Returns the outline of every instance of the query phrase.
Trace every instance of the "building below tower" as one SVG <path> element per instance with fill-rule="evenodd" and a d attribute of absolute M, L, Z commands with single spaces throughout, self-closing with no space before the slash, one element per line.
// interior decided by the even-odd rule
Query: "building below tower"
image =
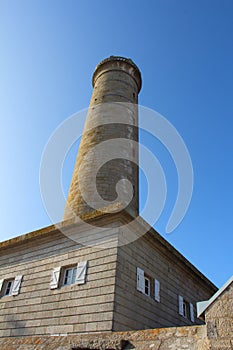
<path fill-rule="evenodd" d="M 0 244 L 1 307 L 0 322 L 0 336 L 16 336 L 68 334 L 136 330 L 152 328 L 201 324 L 196 312 L 196 302 L 208 299 L 215 293 L 216 287 L 154 230 L 148 227 L 148 232 L 140 238 L 140 232 L 148 225 L 142 220 L 136 227 L 124 228 L 113 227 L 122 224 L 127 224 L 131 219 L 126 211 L 119 214 L 107 214 L 92 220 L 92 225 L 113 226 L 104 232 L 105 237 L 95 237 L 95 226 L 88 233 L 82 229 L 82 224 L 68 224 L 63 227 L 66 236 L 53 226 L 11 239 Z M 131 243 L 124 245 L 125 238 L 131 234 L 139 236 L 139 238 Z M 82 244 L 76 243 L 82 240 Z"/>

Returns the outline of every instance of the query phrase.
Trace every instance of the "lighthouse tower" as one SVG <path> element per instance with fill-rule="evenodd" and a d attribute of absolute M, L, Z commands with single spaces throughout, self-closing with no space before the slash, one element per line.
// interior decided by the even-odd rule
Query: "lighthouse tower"
<path fill-rule="evenodd" d="M 119 211 L 124 208 L 134 217 L 138 215 L 139 206 L 138 201 L 138 107 L 138 94 L 141 88 L 141 75 L 138 68 L 131 59 L 115 56 L 111 56 L 97 65 L 92 78 L 93 92 L 75 166 L 63 219 L 69 219 L 75 216 L 88 219 L 94 215 Z"/>

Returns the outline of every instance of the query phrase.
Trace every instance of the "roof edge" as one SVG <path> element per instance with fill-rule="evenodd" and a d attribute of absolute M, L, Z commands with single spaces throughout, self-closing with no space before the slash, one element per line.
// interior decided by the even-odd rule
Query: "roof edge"
<path fill-rule="evenodd" d="M 70 219 L 65 220 L 42 228 L 19 235 L 4 241 L 0 241 L 0 249 L 8 248 L 9 247 L 16 244 L 24 243 L 24 242 L 29 240 L 35 238 L 48 234 L 54 231 L 59 231 L 60 228 L 68 228 L 68 227 L 73 225 L 78 224 L 82 225 L 82 220 L 78 221 L 74 218 L 70 218 Z M 84 222 L 85 221 L 89 222 L 97 220 L 101 217 L 105 217 L 109 214 L 100 214 L 97 212 L 90 216 L 86 216 L 82 218 Z M 120 218 L 119 213 L 111 213 L 112 216 Z M 124 212 L 124 214 L 130 214 L 127 212 L 122 210 L 121 213 Z"/>
<path fill-rule="evenodd" d="M 199 317 L 203 316 L 203 313 L 208 309 L 210 305 L 214 303 L 214 302 L 233 282 L 233 274 L 226 283 L 208 300 L 206 301 L 197 302 L 197 317 Z"/>
<path fill-rule="evenodd" d="M 140 216 L 139 216 L 137 221 L 140 225 L 144 226 L 145 234 L 149 234 L 151 238 L 156 240 L 178 259 L 182 263 L 185 265 L 198 276 L 207 283 L 207 281 L 209 285 L 213 290 L 217 290 L 217 287 L 200 271 L 183 255 L 148 223 Z M 60 222 L 54 224 L 31 232 L 18 236 L 2 242 L 0 242 L 0 249 L 4 249 L 14 245 L 20 244 L 25 242 L 31 239 L 39 237 L 53 232 L 54 231 L 59 231 L 59 228 L 68 228 L 73 225 L 78 225 L 82 226 L 82 221 L 78 221 L 74 218 L 72 218 L 67 220 Z M 105 214 L 99 214 L 98 212 L 90 217 L 85 217 L 85 221 L 89 222 L 94 221 L 98 221 L 109 216 L 111 216 L 113 220 L 118 220 L 124 223 L 130 221 L 135 218 L 126 210 L 123 210 L 117 213 Z"/>

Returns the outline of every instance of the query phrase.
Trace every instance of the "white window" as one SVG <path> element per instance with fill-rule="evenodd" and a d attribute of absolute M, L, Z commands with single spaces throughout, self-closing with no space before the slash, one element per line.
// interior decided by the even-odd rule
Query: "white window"
<path fill-rule="evenodd" d="M 5 279 L 0 280 L 0 295 L 1 297 L 5 296 L 9 296 L 13 295 L 15 296 L 19 294 L 21 284 L 23 275 L 19 275 L 14 278 L 3 280 Z"/>
<path fill-rule="evenodd" d="M 3 296 L 8 296 L 12 295 L 12 291 L 14 282 L 14 279 L 9 280 L 5 281 L 5 287 L 3 292 Z"/>
<path fill-rule="evenodd" d="M 193 323 L 195 320 L 194 311 L 194 307 L 192 303 L 188 303 L 183 297 L 179 295 L 178 297 L 179 305 L 179 314 L 185 318 L 190 319 Z"/>
<path fill-rule="evenodd" d="M 160 302 L 160 282 L 156 279 L 152 280 L 154 279 L 150 276 L 144 273 L 144 272 L 141 268 L 137 268 L 137 290 L 148 296 L 154 297 L 154 299 L 158 302 Z"/>
<path fill-rule="evenodd" d="M 84 262 L 80 262 L 76 265 L 72 266 L 57 267 L 52 270 L 51 278 L 50 283 L 50 288 L 52 289 L 56 289 L 65 286 L 76 284 L 83 284 L 86 282 L 87 266 L 87 261 L 82 261 Z"/>
<path fill-rule="evenodd" d="M 76 280 L 77 271 L 77 267 L 76 266 L 74 267 L 68 268 L 64 270 L 63 284 L 64 286 L 67 285 L 75 284 Z"/>

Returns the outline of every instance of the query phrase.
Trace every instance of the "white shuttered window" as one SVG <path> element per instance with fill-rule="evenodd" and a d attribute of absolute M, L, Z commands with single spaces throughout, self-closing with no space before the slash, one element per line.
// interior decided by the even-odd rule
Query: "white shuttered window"
<path fill-rule="evenodd" d="M 160 302 L 160 280 L 159 282 L 156 278 L 154 281 L 154 297 L 157 302 Z"/>
<path fill-rule="evenodd" d="M 59 284 L 59 280 L 60 276 L 61 267 L 57 267 L 53 269 L 51 275 L 50 285 L 50 289 L 54 289 L 58 288 Z"/>
<path fill-rule="evenodd" d="M 0 294 L 2 291 L 4 281 L 4 279 L 0 279 Z"/>
<path fill-rule="evenodd" d="M 142 269 L 138 268 L 137 269 L 137 290 L 143 293 L 145 292 L 145 284 L 144 271 Z"/>
<path fill-rule="evenodd" d="M 182 316 L 184 316 L 183 302 L 183 298 L 180 294 L 178 297 L 179 309 L 179 314 Z"/>
<path fill-rule="evenodd" d="M 195 320 L 194 311 L 194 307 L 192 303 L 189 304 L 190 308 L 190 318 L 193 323 Z"/>
<path fill-rule="evenodd" d="M 19 275 L 15 277 L 15 280 L 14 280 L 11 294 L 14 295 L 18 295 L 19 293 L 20 288 L 22 280 L 23 275 L 22 277 L 22 275 Z"/>
<path fill-rule="evenodd" d="M 77 266 L 76 283 L 79 284 L 84 284 L 86 280 L 87 268 L 87 261 L 82 261 L 84 262 L 79 262 L 77 265 Z"/>

